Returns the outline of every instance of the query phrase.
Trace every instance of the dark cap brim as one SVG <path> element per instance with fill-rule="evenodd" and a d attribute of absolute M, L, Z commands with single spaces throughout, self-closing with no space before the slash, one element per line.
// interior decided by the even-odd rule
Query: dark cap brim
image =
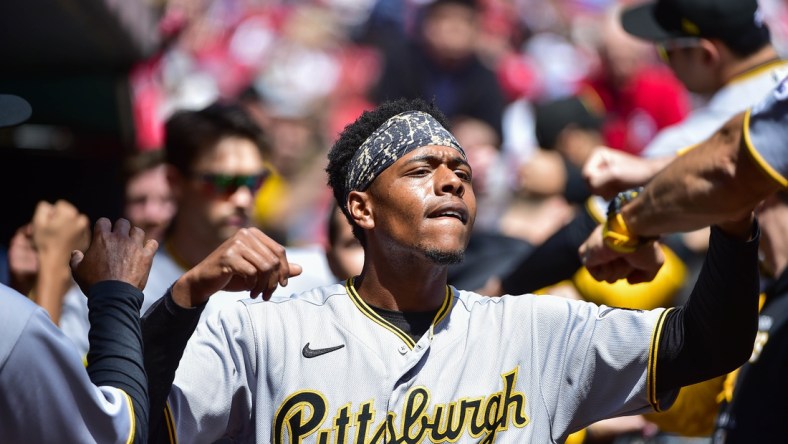
<path fill-rule="evenodd" d="M 29 103 L 24 99 L 14 95 L 0 94 L 0 127 L 5 127 L 19 124 L 27 120 L 32 115 L 32 109 Z"/>
<path fill-rule="evenodd" d="M 664 28 L 657 22 L 655 13 L 656 3 L 648 3 L 633 7 L 623 11 L 621 15 L 621 25 L 625 31 L 634 36 L 643 39 L 656 42 L 668 39 L 682 36 L 684 34 L 674 31 L 670 31 Z"/>

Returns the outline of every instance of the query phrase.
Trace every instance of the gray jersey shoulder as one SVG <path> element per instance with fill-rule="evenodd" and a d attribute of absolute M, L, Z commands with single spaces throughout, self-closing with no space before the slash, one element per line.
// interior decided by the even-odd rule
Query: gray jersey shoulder
<path fill-rule="evenodd" d="M 126 443 L 133 432 L 133 410 L 129 397 L 115 387 L 96 387 L 89 379 L 80 355 L 72 343 L 51 321 L 45 311 L 23 296 L 5 286 L 0 285 L 0 386 L 0 436 L 4 442 L 75 442 Z"/>

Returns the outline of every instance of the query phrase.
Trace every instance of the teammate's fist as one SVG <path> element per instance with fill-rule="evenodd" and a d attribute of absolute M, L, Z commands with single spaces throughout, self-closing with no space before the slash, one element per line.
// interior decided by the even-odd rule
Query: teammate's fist
<path fill-rule="evenodd" d="M 601 196 L 606 199 L 611 199 L 620 191 L 642 185 L 650 179 L 667 160 L 656 161 L 635 156 L 622 151 L 600 146 L 594 149 L 583 166 L 582 171 L 583 176 L 593 194 Z"/>
<path fill-rule="evenodd" d="M 71 267 L 74 278 L 84 294 L 88 294 L 88 289 L 93 285 L 101 281 L 110 280 L 122 281 L 130 284 L 141 290 L 145 287 L 151 267 L 153 257 L 159 244 L 154 240 L 145 241 L 145 235 L 143 229 L 132 227 L 127 219 L 118 219 L 113 228 L 108 218 L 99 218 L 95 224 L 91 244 L 84 254 L 78 250 L 72 251 Z"/>
<path fill-rule="evenodd" d="M 289 263 L 286 257 L 285 248 L 256 228 L 245 228 L 238 231 L 199 263 L 179 278 L 173 286 L 172 293 L 173 300 L 178 304 L 185 307 L 197 306 L 207 301 L 210 296 L 219 291 L 240 291 L 249 290 L 252 298 L 262 295 L 265 300 L 269 299 L 278 285 L 286 286 L 289 277 L 300 275 L 303 269 L 298 265 Z"/>

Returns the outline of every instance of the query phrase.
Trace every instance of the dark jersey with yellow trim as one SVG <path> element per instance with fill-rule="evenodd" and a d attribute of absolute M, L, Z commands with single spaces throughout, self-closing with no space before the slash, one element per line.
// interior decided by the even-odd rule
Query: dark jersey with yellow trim
<path fill-rule="evenodd" d="M 739 371 L 731 401 L 722 405 L 713 442 L 717 444 L 754 443 L 776 443 L 788 441 L 788 349 L 788 272 L 784 272 L 766 291 L 766 301 L 759 317 L 759 328 L 751 358 Z"/>

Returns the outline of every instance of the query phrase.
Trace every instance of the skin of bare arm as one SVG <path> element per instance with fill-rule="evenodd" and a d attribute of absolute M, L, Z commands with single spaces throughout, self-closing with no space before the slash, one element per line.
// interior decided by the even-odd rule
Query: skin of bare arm
<path fill-rule="evenodd" d="M 779 184 L 769 177 L 755 162 L 742 140 L 743 113 L 731 119 L 710 138 L 672 162 L 652 179 L 641 194 L 622 209 L 622 216 L 631 234 L 639 236 L 655 236 L 663 233 L 689 231 L 713 224 L 745 218 L 761 200 L 779 189 Z"/>
<path fill-rule="evenodd" d="M 743 113 L 730 120 L 710 138 L 675 160 L 654 177 L 639 195 L 623 206 L 621 213 L 630 236 L 648 237 L 670 232 L 687 231 L 714 224 L 730 235 L 748 237 L 752 211 L 759 202 L 777 190 L 780 186 L 757 165 L 742 140 Z M 631 283 L 647 281 L 655 275 L 662 263 L 655 250 L 648 244 L 638 249 L 637 254 L 619 253 L 607 247 L 602 238 L 602 230 L 597 228 L 578 250 L 583 262 L 594 278 L 611 282 L 626 277 Z"/>

